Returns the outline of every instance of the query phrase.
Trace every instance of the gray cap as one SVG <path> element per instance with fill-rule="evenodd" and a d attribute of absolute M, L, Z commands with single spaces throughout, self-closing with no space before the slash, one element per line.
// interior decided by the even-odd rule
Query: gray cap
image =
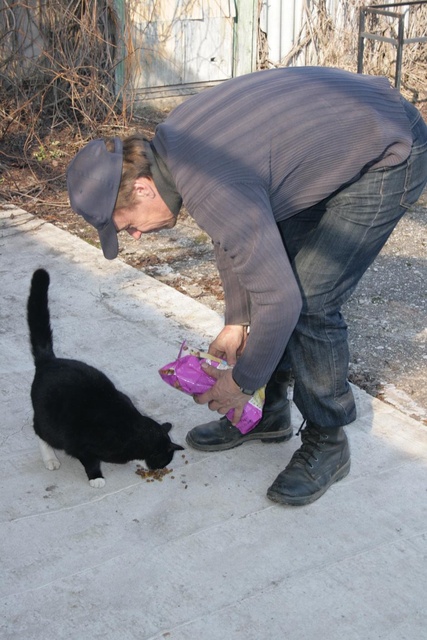
<path fill-rule="evenodd" d="M 119 248 L 117 234 L 112 218 L 119 190 L 122 175 L 123 155 L 123 147 L 121 139 L 117 137 L 113 139 L 115 146 L 114 152 L 109 152 L 103 139 L 93 140 L 80 150 L 68 166 L 67 173 L 67 186 L 71 208 L 97 229 L 104 255 L 108 259 L 113 259 L 117 257 Z"/>

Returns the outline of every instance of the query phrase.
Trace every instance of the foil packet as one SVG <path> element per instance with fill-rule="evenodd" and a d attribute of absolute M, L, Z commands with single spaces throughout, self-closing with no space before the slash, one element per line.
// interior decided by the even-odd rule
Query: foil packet
<path fill-rule="evenodd" d="M 158 370 L 160 376 L 169 385 L 189 395 L 201 394 L 207 391 L 215 384 L 216 380 L 207 374 L 201 367 L 204 362 L 220 369 L 228 369 L 229 367 L 225 361 L 191 347 L 184 341 L 181 346 L 177 359 Z M 262 411 L 265 399 L 265 387 L 263 387 L 250 397 L 244 408 L 241 419 L 236 426 L 242 434 L 246 434 L 258 424 L 262 416 Z M 228 419 L 232 420 L 234 410 L 230 410 L 226 415 Z"/>

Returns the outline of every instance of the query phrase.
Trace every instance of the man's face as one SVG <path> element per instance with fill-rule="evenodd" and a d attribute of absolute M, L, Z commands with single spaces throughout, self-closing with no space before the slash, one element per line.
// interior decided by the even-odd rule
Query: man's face
<path fill-rule="evenodd" d="M 153 181 L 148 178 L 139 178 L 135 184 L 135 203 L 130 207 L 121 208 L 114 211 L 112 218 L 118 232 L 123 231 L 127 231 L 130 235 L 136 239 L 140 239 L 142 234 L 161 230 L 174 227 L 176 223 L 176 218 L 168 208 L 159 194 Z"/>

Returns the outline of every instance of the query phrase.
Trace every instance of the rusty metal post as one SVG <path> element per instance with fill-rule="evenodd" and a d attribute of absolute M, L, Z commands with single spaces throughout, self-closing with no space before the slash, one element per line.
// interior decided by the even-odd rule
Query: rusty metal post
<path fill-rule="evenodd" d="M 400 90 L 401 81 L 402 63 L 403 55 L 404 33 L 404 20 L 405 14 L 401 14 L 399 17 L 398 32 L 397 47 L 396 64 L 395 87 Z"/>
<path fill-rule="evenodd" d="M 363 73 L 363 67 L 364 45 L 365 19 L 365 10 L 362 6 L 359 10 L 359 25 L 358 48 L 357 73 Z"/>

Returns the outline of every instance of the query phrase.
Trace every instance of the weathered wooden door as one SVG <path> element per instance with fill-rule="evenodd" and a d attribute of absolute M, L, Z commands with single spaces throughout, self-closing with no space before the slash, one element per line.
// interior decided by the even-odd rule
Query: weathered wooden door
<path fill-rule="evenodd" d="M 232 78 L 233 68 L 234 24 L 236 14 L 234 0 L 140 0 L 126 4 L 129 32 L 127 36 L 127 50 L 131 55 L 133 86 L 137 92 L 168 96 L 172 90 L 178 87 L 189 89 L 196 87 L 201 83 L 210 83 Z"/>

